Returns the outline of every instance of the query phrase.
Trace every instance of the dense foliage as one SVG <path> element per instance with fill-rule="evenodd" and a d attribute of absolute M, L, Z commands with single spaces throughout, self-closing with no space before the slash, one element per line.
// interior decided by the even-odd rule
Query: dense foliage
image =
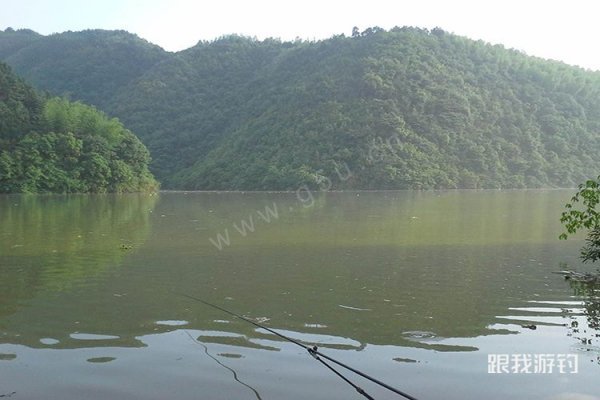
<path fill-rule="evenodd" d="M 567 239 L 568 234 L 574 234 L 579 230 L 584 229 L 588 230 L 586 241 L 586 246 L 581 249 L 581 257 L 584 262 L 590 261 L 594 262 L 600 259 L 600 210 L 598 210 L 600 202 L 600 176 L 594 180 L 588 180 L 583 184 L 579 185 L 579 190 L 565 206 L 566 210 L 562 213 L 561 220 L 565 227 L 566 231 L 560 235 L 560 239 Z"/>
<path fill-rule="evenodd" d="M 142 74 L 153 65 L 163 60 L 169 54 L 160 48 L 124 31 L 89 30 L 78 32 L 68 32 L 46 36 L 40 35 L 30 30 L 13 30 L 9 28 L 5 32 L 0 31 L 0 59 L 12 66 L 17 73 L 29 82 L 33 82 L 38 89 L 47 90 L 57 95 L 70 97 L 98 107 L 105 110 L 110 99 L 117 90 Z"/>
<path fill-rule="evenodd" d="M 137 76 L 129 75 L 115 93 L 102 89 L 108 83 L 93 79 L 99 93 L 111 93 L 110 97 L 98 101 L 135 131 L 149 148 L 154 160 L 151 168 L 167 187 L 194 189 L 296 189 L 302 185 L 368 189 L 569 187 L 598 174 L 600 162 L 600 73 L 528 56 L 523 53 L 449 34 L 439 29 L 395 28 L 389 31 L 371 27 L 360 34 L 356 29 L 351 38 L 342 35 L 318 42 L 258 40 L 233 36 L 202 43 L 179 53 L 159 53 L 159 61 L 137 70 Z M 0 54 L 42 87 L 60 91 L 66 81 L 77 82 L 100 71 L 109 76 L 121 76 L 109 51 L 104 62 L 97 66 L 79 63 L 76 50 L 68 52 L 72 57 L 59 66 L 70 79 L 53 74 L 63 50 L 57 45 L 51 57 L 45 53 L 33 63 L 18 55 L 31 45 L 10 52 L 2 47 L 4 33 L 0 33 Z M 84 34 L 68 33 L 34 39 L 39 44 L 84 39 Z M 129 42 L 133 57 L 150 49 L 138 39 Z M 88 95 L 83 86 L 68 88 L 73 97 L 85 99 Z M 100 44 L 107 32 L 93 32 Z M 82 60 L 95 50 L 80 53 Z"/>
<path fill-rule="evenodd" d="M 81 192 L 123 192 L 152 190 L 156 188 L 156 182 L 148 170 L 149 153 L 142 143 L 116 119 L 111 119 L 94 108 L 77 102 L 73 103 L 60 98 L 44 99 L 11 72 L 6 64 L 0 63 L 0 193 Z"/>

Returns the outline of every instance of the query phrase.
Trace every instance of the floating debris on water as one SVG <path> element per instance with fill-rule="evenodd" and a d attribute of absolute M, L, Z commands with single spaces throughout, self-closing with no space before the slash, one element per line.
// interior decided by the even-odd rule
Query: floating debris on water
<path fill-rule="evenodd" d="M 327 328 L 328 326 L 324 324 L 312 323 L 306 323 L 305 322 L 304 327 L 309 328 L 319 328 L 319 329 L 323 328 Z"/>
<path fill-rule="evenodd" d="M 591 273 L 587 272 L 585 273 L 580 273 L 575 271 L 569 270 L 564 270 L 560 271 L 556 271 L 552 273 L 563 275 L 565 280 L 569 280 L 586 283 L 600 283 L 600 270 L 596 273 Z"/>

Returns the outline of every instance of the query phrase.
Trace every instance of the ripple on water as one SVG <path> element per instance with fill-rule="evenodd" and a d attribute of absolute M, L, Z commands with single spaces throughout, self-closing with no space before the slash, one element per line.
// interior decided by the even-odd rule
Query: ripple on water
<path fill-rule="evenodd" d="M 313 333 L 292 331 L 279 328 L 276 328 L 277 332 L 295 340 L 317 344 L 323 346 L 336 346 L 352 348 L 362 348 L 362 343 L 353 339 L 337 336 Z M 273 334 L 270 332 L 263 332 L 269 335 Z M 256 331 L 262 331 L 259 327 Z"/>
<path fill-rule="evenodd" d="M 107 363 L 116 360 L 116 358 L 114 357 L 93 357 L 95 358 L 90 358 L 86 360 L 87 362 L 94 363 Z"/>
<path fill-rule="evenodd" d="M 395 357 L 397 358 L 393 358 L 394 361 L 408 363 L 415 363 L 420 362 L 414 359 L 406 358 Z"/>
<path fill-rule="evenodd" d="M 403 336 L 410 339 L 431 339 L 436 338 L 436 334 L 432 332 L 426 331 L 407 331 L 402 333 Z"/>
<path fill-rule="evenodd" d="M 228 358 L 232 358 L 236 359 L 243 358 L 243 355 L 235 353 L 219 353 L 218 355 L 222 357 Z"/>
<path fill-rule="evenodd" d="M 0 361 L 10 361 L 16 359 L 17 355 L 12 353 L 0 353 Z"/>
<path fill-rule="evenodd" d="M 170 326 L 183 326 L 189 324 L 189 322 L 185 320 L 160 320 L 155 322 L 155 324 L 159 325 Z"/>
<path fill-rule="evenodd" d="M 100 334 L 82 333 L 74 333 L 70 334 L 71 339 L 82 340 L 112 340 L 121 338 L 119 336 L 109 335 Z"/>
<path fill-rule="evenodd" d="M 52 338 L 42 338 L 39 340 L 42 344 L 49 345 L 55 345 L 59 343 L 60 343 L 60 341 L 56 339 Z"/>

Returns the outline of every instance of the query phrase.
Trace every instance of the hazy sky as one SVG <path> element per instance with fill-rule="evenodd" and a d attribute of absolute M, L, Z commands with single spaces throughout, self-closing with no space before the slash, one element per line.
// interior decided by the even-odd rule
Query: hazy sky
<path fill-rule="evenodd" d="M 167 1 L 151 0 L 0 0 L 0 28 L 29 28 L 43 34 L 92 28 L 125 29 L 172 52 L 195 45 L 200 40 L 211 40 L 226 34 L 235 33 L 259 38 L 274 37 L 285 39 L 319 39 L 342 33 L 349 35 L 354 25 L 362 30 L 371 26 L 379 26 L 387 29 L 405 25 L 432 28 L 438 26 L 449 32 L 521 50 L 531 55 L 554 59 L 591 69 L 600 70 L 600 0 L 399 0 L 348 0 L 344 1 L 310 0 L 294 1 L 276 0 L 225 0 L 213 1 L 171 0 Z"/>

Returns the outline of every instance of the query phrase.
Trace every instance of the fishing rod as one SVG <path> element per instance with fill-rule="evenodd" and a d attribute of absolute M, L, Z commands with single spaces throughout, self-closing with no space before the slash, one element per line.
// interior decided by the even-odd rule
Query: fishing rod
<path fill-rule="evenodd" d="M 179 294 L 181 295 L 228 314 L 269 332 L 306 350 L 310 355 L 354 388 L 359 393 L 370 400 L 376 400 L 360 387 L 351 381 L 337 370 L 326 362 L 325 360 L 329 361 L 358 375 L 390 391 L 410 400 L 418 400 L 418 399 L 377 379 L 370 376 L 365 373 L 347 365 L 319 351 L 317 346 L 307 346 L 300 342 L 252 320 L 234 312 L 228 310 L 224 308 L 201 299 L 185 294 Z"/>

